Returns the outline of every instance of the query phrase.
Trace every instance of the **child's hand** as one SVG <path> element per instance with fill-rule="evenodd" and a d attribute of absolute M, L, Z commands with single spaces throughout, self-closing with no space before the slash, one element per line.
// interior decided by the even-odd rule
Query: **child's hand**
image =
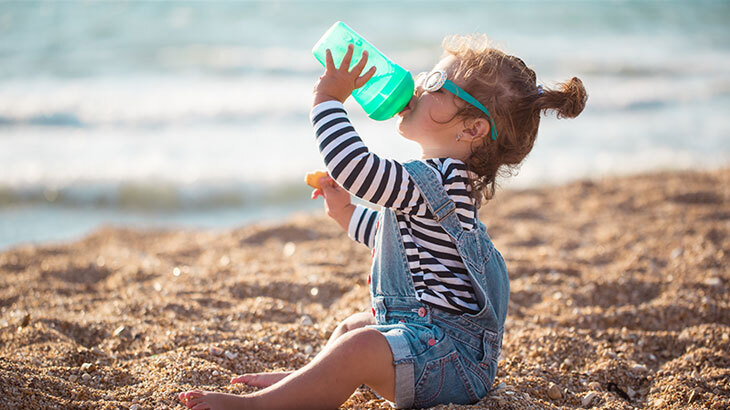
<path fill-rule="evenodd" d="M 325 72 L 318 80 L 314 88 L 314 105 L 318 104 L 322 102 L 334 99 L 343 102 L 351 95 L 353 90 L 363 86 L 375 73 L 376 69 L 373 65 L 364 75 L 360 76 L 367 62 L 368 56 L 367 51 L 363 51 L 360 61 L 349 71 L 354 48 L 351 43 L 339 67 L 336 69 L 330 49 L 326 49 L 326 65 Z"/>
<path fill-rule="evenodd" d="M 315 189 L 312 193 L 312 200 L 321 195 L 325 200 L 325 208 L 327 215 L 334 219 L 346 230 L 355 207 L 351 203 L 350 193 L 342 187 L 328 175 L 319 179 L 320 189 Z"/>
<path fill-rule="evenodd" d="M 312 193 L 312 199 L 316 199 L 318 196 L 322 196 L 325 200 L 325 206 L 328 214 L 335 212 L 334 213 L 350 204 L 351 200 L 349 192 L 343 188 L 333 179 L 329 175 L 319 178 L 319 183 L 322 189 L 315 189 Z"/>

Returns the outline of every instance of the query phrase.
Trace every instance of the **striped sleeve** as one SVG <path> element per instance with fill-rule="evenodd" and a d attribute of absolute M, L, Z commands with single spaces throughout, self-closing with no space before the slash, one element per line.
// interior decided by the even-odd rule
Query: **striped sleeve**
<path fill-rule="evenodd" d="M 331 177 L 352 194 L 366 201 L 386 207 L 407 212 L 420 207 L 424 201 L 413 180 L 403 166 L 397 161 L 382 158 L 369 151 L 351 124 L 343 105 L 338 101 L 326 101 L 314 107 L 311 112 L 311 120 L 315 131 L 317 144 Z"/>
<path fill-rule="evenodd" d="M 379 216 L 379 212 L 357 204 L 349 223 L 348 230 L 348 236 L 352 239 L 367 246 L 368 248 L 372 249 L 375 244 L 375 235 L 377 227 L 377 220 Z"/>

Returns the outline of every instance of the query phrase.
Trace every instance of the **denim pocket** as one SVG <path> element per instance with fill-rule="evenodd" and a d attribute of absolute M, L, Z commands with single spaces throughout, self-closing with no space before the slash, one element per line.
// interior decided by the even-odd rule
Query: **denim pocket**
<path fill-rule="evenodd" d="M 482 339 L 482 347 L 477 351 L 471 350 L 477 353 L 473 356 L 474 360 L 465 360 L 466 367 L 475 378 L 476 376 L 475 385 L 478 380 L 482 386 L 477 386 L 483 388 L 477 388 L 480 398 L 490 391 L 496 374 L 499 353 L 501 348 L 501 338 L 499 334 L 489 331 L 484 331 Z"/>
<path fill-rule="evenodd" d="M 469 404 L 478 401 L 479 397 L 475 391 L 466 372 L 463 364 L 457 352 L 453 352 L 443 357 L 427 362 L 416 384 L 415 389 L 414 407 L 430 407 L 439 404 L 453 403 L 460 404 Z"/>

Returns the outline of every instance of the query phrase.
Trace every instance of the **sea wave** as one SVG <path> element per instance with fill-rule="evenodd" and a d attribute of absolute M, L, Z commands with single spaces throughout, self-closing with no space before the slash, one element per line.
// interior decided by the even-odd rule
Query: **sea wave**
<path fill-rule="evenodd" d="M 67 186 L 41 185 L 18 187 L 0 186 L 0 209 L 14 207 L 14 208 L 41 204 L 54 207 L 78 209 L 85 208 L 104 209 L 120 211 L 165 212 L 190 211 L 209 211 L 257 206 L 269 206 L 282 205 L 307 199 L 312 189 L 300 182 L 290 181 L 267 185 L 265 189 L 253 184 L 243 183 L 201 183 L 194 185 L 181 185 L 165 181 L 126 181 L 117 183 L 75 183 Z"/>
<path fill-rule="evenodd" d="M 19 82 L 0 84 L 0 127 L 16 127 L 27 126 L 81 128 L 107 127 L 124 128 L 158 128 L 195 124 L 222 124 L 299 123 L 306 122 L 311 101 L 312 78 L 294 77 L 284 81 L 267 76 L 229 80 L 214 78 L 168 78 L 80 79 L 62 82 L 55 80 Z M 659 109 L 671 105 L 709 101 L 730 96 L 730 83 L 725 76 L 703 77 L 683 76 L 669 81 L 662 77 L 613 79 L 594 74 L 580 74 L 591 98 L 588 109 L 608 112 L 631 110 Z M 552 83 L 547 81 L 546 86 L 557 87 Z"/>
<path fill-rule="evenodd" d="M 247 123 L 267 121 L 299 121 L 307 118 L 311 101 L 311 90 L 314 76 L 290 78 L 284 81 L 267 75 L 232 79 L 213 77 L 185 76 L 165 77 L 160 76 L 109 78 L 86 78 L 64 81 L 55 78 L 37 79 L 0 83 L 0 126 L 94 127 L 105 126 L 139 128 L 161 127 L 170 124 L 211 123 Z"/>

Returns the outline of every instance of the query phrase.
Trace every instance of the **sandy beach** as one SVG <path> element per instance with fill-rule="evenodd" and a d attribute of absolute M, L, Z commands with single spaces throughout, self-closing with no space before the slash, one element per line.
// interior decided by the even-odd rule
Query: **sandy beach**
<path fill-rule="evenodd" d="M 370 310 L 367 281 L 371 260 L 369 249 L 353 242 L 323 212 L 300 214 L 280 223 L 252 225 L 226 231 L 148 231 L 106 227 L 72 243 L 16 247 L 0 253 L 0 408 L 27 409 L 43 408 L 134 409 L 181 408 L 176 394 L 191 388 L 237 393 L 254 392 L 254 388 L 228 384 L 231 377 L 244 373 L 300 368 L 318 353 L 339 321 L 356 312 Z M 730 168 L 704 172 L 672 172 L 608 178 L 539 189 L 502 191 L 479 212 L 492 238 L 506 259 L 511 279 L 511 297 L 500 366 L 492 394 L 473 406 L 441 406 L 437 408 L 483 408 L 506 409 L 539 408 L 730 408 L 730 237 Z M 382 408 L 388 405 L 366 388 L 360 388 L 342 408 Z"/>

